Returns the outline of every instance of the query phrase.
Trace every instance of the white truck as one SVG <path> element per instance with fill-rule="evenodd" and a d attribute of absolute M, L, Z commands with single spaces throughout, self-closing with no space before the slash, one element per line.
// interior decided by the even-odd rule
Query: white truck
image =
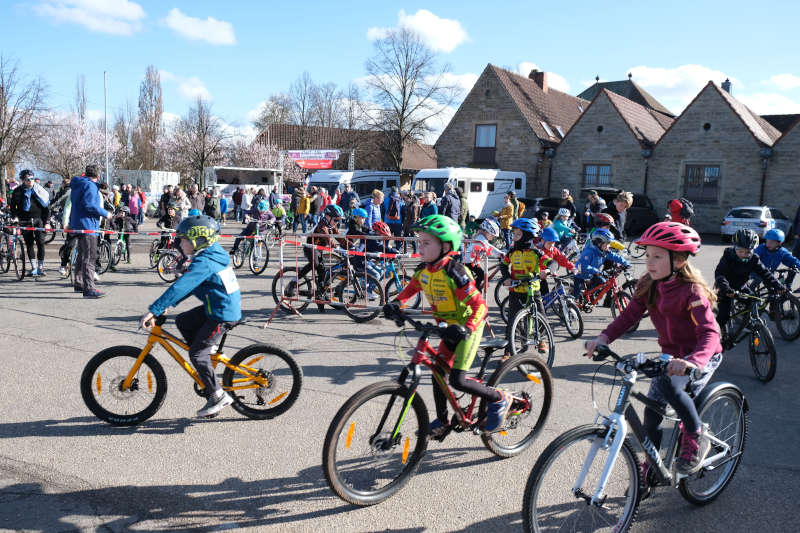
<path fill-rule="evenodd" d="M 363 170 L 352 171 L 330 170 L 322 170 L 312 173 L 308 182 L 309 186 L 325 187 L 330 194 L 334 195 L 337 188 L 343 191 L 346 184 L 351 184 L 354 191 L 358 193 L 362 200 L 370 195 L 375 188 L 387 193 L 393 186 L 399 186 L 400 176 L 398 172 Z"/>
<path fill-rule="evenodd" d="M 457 168 L 422 169 L 415 176 L 411 186 L 414 191 L 435 191 L 437 198 L 441 198 L 445 183 L 449 183 L 456 187 L 460 187 L 466 192 L 469 214 L 479 219 L 487 218 L 494 210 L 499 210 L 503 207 L 505 195 L 512 190 L 519 197 L 524 196 L 526 188 L 526 173 L 491 169 Z"/>

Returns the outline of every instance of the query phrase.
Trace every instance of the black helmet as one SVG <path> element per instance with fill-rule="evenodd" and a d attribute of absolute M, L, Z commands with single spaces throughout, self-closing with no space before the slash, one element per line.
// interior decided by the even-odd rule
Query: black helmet
<path fill-rule="evenodd" d="M 759 241 L 758 235 L 752 229 L 738 229 L 733 236 L 732 242 L 735 247 L 751 250 L 755 249 Z"/>
<path fill-rule="evenodd" d="M 34 176 L 34 172 L 32 170 L 28 169 L 24 169 L 20 171 L 19 175 L 20 179 L 24 180 L 26 178 L 29 176 Z"/>
<path fill-rule="evenodd" d="M 176 229 L 176 236 L 188 239 L 192 244 L 194 250 L 199 250 L 207 247 L 215 243 L 219 238 L 220 227 L 217 221 L 211 217 L 204 215 L 196 215 L 192 216 L 188 216 L 181 221 Z"/>

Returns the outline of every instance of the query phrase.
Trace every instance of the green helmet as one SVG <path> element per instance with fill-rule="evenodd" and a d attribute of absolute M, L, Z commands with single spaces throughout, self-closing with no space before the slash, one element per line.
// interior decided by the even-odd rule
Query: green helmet
<path fill-rule="evenodd" d="M 448 216 L 436 214 L 438 215 L 430 215 L 420 219 L 411 228 L 412 231 L 421 231 L 433 235 L 443 242 L 449 242 L 452 247 L 452 251 L 458 251 L 460 247 L 462 239 L 462 230 L 458 223 Z"/>

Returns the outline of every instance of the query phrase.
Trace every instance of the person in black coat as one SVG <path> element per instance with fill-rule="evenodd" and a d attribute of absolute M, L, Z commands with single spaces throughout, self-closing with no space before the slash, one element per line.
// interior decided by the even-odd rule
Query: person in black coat
<path fill-rule="evenodd" d="M 9 203 L 12 215 L 18 219 L 21 226 L 43 228 L 49 217 L 49 195 L 43 187 L 34 184 L 34 175 L 33 171 L 26 169 L 20 172 L 21 185 L 14 189 Z M 44 241 L 44 231 L 24 230 L 23 236 L 31 268 L 31 276 L 37 277 L 44 275 L 43 267 L 45 250 Z M 34 241 L 36 245 L 34 250 Z"/>

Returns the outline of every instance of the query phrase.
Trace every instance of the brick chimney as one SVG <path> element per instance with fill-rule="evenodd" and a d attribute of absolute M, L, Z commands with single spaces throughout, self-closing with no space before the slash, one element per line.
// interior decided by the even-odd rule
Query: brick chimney
<path fill-rule="evenodd" d="M 721 84 L 721 88 L 730 94 L 731 94 L 731 83 L 730 81 L 727 77 L 726 80 Z"/>
<path fill-rule="evenodd" d="M 534 68 L 530 73 L 528 77 L 534 81 L 542 90 L 544 92 L 548 92 L 547 73 Z"/>

